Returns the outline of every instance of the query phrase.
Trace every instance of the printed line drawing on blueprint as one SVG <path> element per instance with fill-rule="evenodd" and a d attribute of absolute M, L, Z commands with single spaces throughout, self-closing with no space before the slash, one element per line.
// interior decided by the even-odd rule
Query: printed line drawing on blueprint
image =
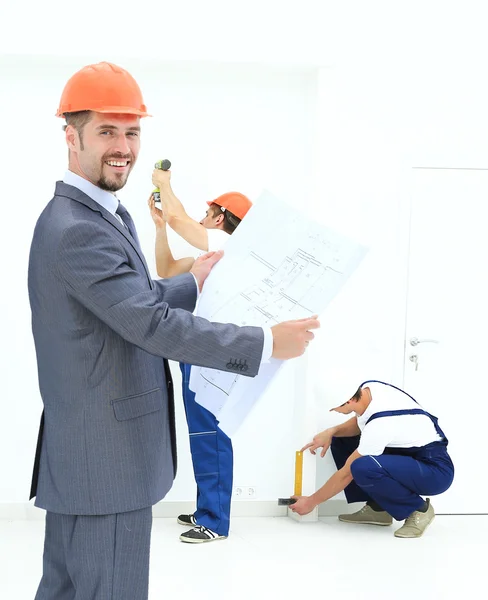
<path fill-rule="evenodd" d="M 208 278 L 199 301 L 197 314 L 214 322 L 233 323 L 242 326 L 258 326 L 269 328 L 283 321 L 308 317 L 323 312 L 364 257 L 366 251 L 364 247 L 336 232 L 306 218 L 296 210 L 282 203 L 266 192 L 250 211 L 224 248 L 224 257 L 216 266 Z M 258 376 L 252 379 L 244 375 L 246 364 L 237 365 L 238 373 L 195 367 L 191 370 L 190 387 L 196 394 L 196 400 L 219 418 L 232 410 L 234 419 L 227 429 L 234 431 L 237 426 L 236 418 L 244 419 L 243 402 L 249 407 L 260 395 L 281 365 L 281 361 L 272 360 L 262 364 Z"/>
<path fill-rule="evenodd" d="M 317 300 L 324 298 L 331 287 L 332 280 L 343 274 L 339 270 L 321 263 L 311 254 L 299 248 L 291 256 L 287 256 L 278 267 L 274 267 L 262 257 L 254 252 L 249 253 L 244 270 L 260 271 L 261 280 L 246 288 L 212 313 L 211 320 L 218 322 L 234 322 L 239 325 L 272 326 L 286 320 L 302 318 L 315 314 L 313 307 L 317 307 Z M 231 394 L 242 375 L 201 368 L 199 374 L 202 379 L 201 389 L 207 389 L 212 386 L 227 396 Z M 219 411 L 221 401 L 213 407 Z"/>
<path fill-rule="evenodd" d="M 215 402 L 212 403 L 212 411 L 214 414 L 218 414 L 222 408 L 225 397 L 229 397 L 239 380 L 241 375 L 218 371 L 210 369 L 201 369 L 199 373 L 200 380 L 199 391 L 206 390 L 213 387 L 217 393 L 215 397 Z"/>
<path fill-rule="evenodd" d="M 271 326 L 286 320 L 303 317 L 314 314 L 313 306 L 316 306 L 315 297 L 323 297 L 331 283 L 331 279 L 343 272 L 322 263 L 309 253 L 301 249 L 297 249 L 292 256 L 287 256 L 277 268 L 257 254 L 251 251 L 245 267 L 256 271 L 260 268 L 265 274 L 261 280 L 243 290 L 227 302 L 212 314 L 212 321 L 223 322 L 229 319 L 236 319 L 238 325 L 266 325 Z"/>

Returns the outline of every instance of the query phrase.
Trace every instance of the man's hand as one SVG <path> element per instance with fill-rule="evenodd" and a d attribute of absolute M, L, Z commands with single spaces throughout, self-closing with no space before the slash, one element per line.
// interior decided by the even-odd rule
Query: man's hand
<path fill-rule="evenodd" d="M 328 429 L 314 436 L 313 441 L 302 448 L 301 451 L 302 452 L 308 449 L 310 449 L 311 454 L 315 455 L 318 448 L 323 447 L 320 456 L 323 458 L 325 455 L 331 444 L 332 438 L 333 436 L 331 430 Z"/>
<path fill-rule="evenodd" d="M 314 339 L 314 335 L 311 330 L 321 327 L 316 314 L 312 317 L 299 320 L 289 321 L 283 322 L 272 327 L 273 341 L 273 350 L 272 357 L 283 360 L 294 358 L 303 355 L 310 341 Z"/>
<path fill-rule="evenodd" d="M 313 511 L 316 505 L 310 496 L 293 496 L 291 497 L 297 499 L 297 502 L 289 506 L 290 510 L 300 515 L 304 515 L 308 514 Z"/>
<path fill-rule="evenodd" d="M 186 212 L 180 200 L 175 195 L 172 189 L 170 181 L 171 177 L 171 172 L 158 169 L 154 169 L 152 176 L 152 181 L 155 186 L 159 188 L 160 192 L 161 209 L 162 209 L 164 219 L 174 230 L 175 220 L 186 223 L 190 222 L 199 229 L 205 229 L 200 224 L 189 217 Z M 175 231 L 179 234 L 186 238 L 180 231 Z M 192 240 L 186 240 L 193 245 Z"/>
<path fill-rule="evenodd" d="M 221 259 L 224 251 L 220 250 L 216 252 L 210 252 L 203 255 L 196 259 L 190 271 L 195 277 L 198 283 L 199 291 L 201 292 L 205 281 L 215 264 Z"/>
<path fill-rule="evenodd" d="M 156 207 L 153 194 L 152 193 L 148 200 L 148 204 L 150 211 L 151 216 L 155 224 L 157 229 L 160 229 L 164 227 L 167 221 L 166 215 L 165 215 L 164 211 Z"/>
<path fill-rule="evenodd" d="M 154 186 L 161 189 L 169 186 L 171 178 L 171 171 L 169 170 L 154 169 L 152 176 L 152 182 Z"/>

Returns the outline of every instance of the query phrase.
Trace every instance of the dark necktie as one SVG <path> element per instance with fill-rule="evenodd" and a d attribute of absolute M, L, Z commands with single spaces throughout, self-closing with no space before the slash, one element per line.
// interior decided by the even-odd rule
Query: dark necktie
<path fill-rule="evenodd" d="M 116 213 L 119 215 L 130 234 L 136 242 L 139 247 L 140 245 L 135 225 L 127 209 L 119 202 L 118 209 L 117 207 Z"/>

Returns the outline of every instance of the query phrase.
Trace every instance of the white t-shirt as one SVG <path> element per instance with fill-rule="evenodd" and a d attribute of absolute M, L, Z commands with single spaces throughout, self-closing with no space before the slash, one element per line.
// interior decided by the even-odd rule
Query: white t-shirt
<path fill-rule="evenodd" d="M 197 258 L 208 252 L 217 251 L 223 248 L 225 244 L 228 240 L 230 238 L 230 234 L 229 234 L 223 230 L 217 229 L 207 229 L 208 237 L 208 251 L 203 251 L 197 248 L 192 248 L 194 249 L 193 258 Z M 197 314 L 197 308 L 199 299 L 197 298 L 196 306 L 193 314 Z"/>
<path fill-rule="evenodd" d="M 370 389 L 372 400 L 366 411 L 357 420 L 361 435 L 358 451 L 362 456 L 370 455 L 377 456 L 382 454 L 386 447 L 393 448 L 402 448 L 421 447 L 442 439 L 438 434 L 433 423 L 429 417 L 421 414 L 388 416 L 375 419 L 366 424 L 369 418 L 376 413 L 386 411 L 410 409 L 423 409 L 406 394 L 390 386 L 379 383 L 369 383 L 364 386 Z"/>
<path fill-rule="evenodd" d="M 211 252 L 221 250 L 231 235 L 220 229 L 207 229 L 208 239 L 208 251 L 202 251 L 198 249 L 194 250 L 196 251 L 195 258 L 207 252 Z"/>

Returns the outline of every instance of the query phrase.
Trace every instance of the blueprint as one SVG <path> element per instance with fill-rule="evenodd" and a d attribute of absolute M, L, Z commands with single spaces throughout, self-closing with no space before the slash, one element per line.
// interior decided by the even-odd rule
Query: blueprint
<path fill-rule="evenodd" d="M 205 283 L 198 305 L 197 314 L 214 322 L 270 327 L 283 321 L 302 318 L 323 313 L 366 254 L 366 248 L 317 222 L 265 192 L 258 200 L 226 244 L 223 257 L 213 270 Z M 190 387 L 196 394 L 196 401 L 214 414 L 219 421 L 219 426 L 230 437 L 250 412 L 282 365 L 282 361 L 272 359 L 262 365 L 256 378 L 244 377 L 245 364 L 235 366 L 232 373 L 197 367 L 191 369 Z"/>

